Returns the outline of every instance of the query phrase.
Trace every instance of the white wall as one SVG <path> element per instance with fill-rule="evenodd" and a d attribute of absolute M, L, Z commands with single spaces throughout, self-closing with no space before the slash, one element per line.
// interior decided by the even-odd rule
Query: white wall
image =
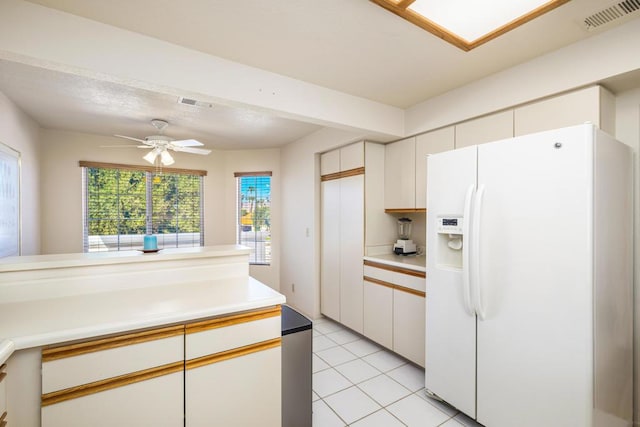
<path fill-rule="evenodd" d="M 324 128 L 283 148 L 281 160 L 282 172 L 282 244 L 281 285 L 280 292 L 286 295 L 287 302 L 314 319 L 320 315 L 319 296 L 319 226 L 320 191 L 319 170 L 319 153 L 362 139 L 364 134 Z M 292 284 L 295 284 L 295 292 L 292 292 Z"/>
<path fill-rule="evenodd" d="M 40 253 L 40 180 L 38 142 L 40 129 L 37 123 L 18 108 L 18 107 L 0 91 L 0 142 L 19 152 L 21 156 L 21 223 L 22 227 L 21 240 L 21 255 L 34 255 Z"/>
<path fill-rule="evenodd" d="M 640 43 L 630 41 L 640 41 L 640 19 L 636 19 L 626 24 L 555 51 L 425 101 L 406 110 L 405 115 L 405 135 L 413 135 L 528 102 L 599 82 L 613 76 L 640 69 Z"/>
<path fill-rule="evenodd" d="M 82 252 L 82 193 L 81 170 L 77 163 L 81 160 L 115 163 L 149 165 L 141 158 L 144 153 L 134 148 L 100 148 L 101 145 L 114 145 L 123 144 L 121 139 L 105 136 L 55 130 L 43 130 L 41 148 L 41 172 L 42 254 Z M 173 154 L 176 162 L 173 166 L 181 168 L 207 170 L 204 187 L 205 219 L 205 245 L 235 243 L 235 205 L 236 190 L 233 172 L 253 170 L 272 170 L 274 175 L 273 182 L 275 189 L 279 188 L 279 149 L 250 151 L 214 151 L 207 156 L 201 156 L 178 153 Z M 272 220 L 273 224 L 273 261 L 271 266 L 251 267 L 251 275 L 275 289 L 279 289 L 279 231 L 280 227 L 279 208 L 280 199 L 274 188 Z"/>

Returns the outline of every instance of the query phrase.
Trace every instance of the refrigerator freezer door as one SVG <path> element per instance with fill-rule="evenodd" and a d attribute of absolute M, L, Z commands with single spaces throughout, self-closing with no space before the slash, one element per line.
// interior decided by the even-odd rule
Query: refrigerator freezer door
<path fill-rule="evenodd" d="M 450 261 L 456 258 L 456 249 L 448 245 L 449 234 L 437 234 L 437 219 L 442 216 L 462 218 L 464 213 L 465 197 L 470 186 L 475 186 L 476 178 L 476 155 L 477 151 L 476 146 L 432 155 L 428 159 L 427 176 L 427 234 L 426 325 L 425 380 L 426 388 L 470 416 L 475 416 L 476 400 L 475 394 L 476 360 L 476 317 L 466 308 L 463 286 L 463 271 Z M 467 236 L 463 236 L 463 245 L 467 244 L 466 240 Z"/>
<path fill-rule="evenodd" d="M 480 234 L 480 292 L 486 317 L 477 324 L 477 421 L 492 427 L 591 426 L 590 415 L 593 385 L 592 370 L 592 247 L 593 149 L 592 126 L 582 126 L 516 138 L 512 140 L 478 146 L 478 186 L 485 187 Z"/>

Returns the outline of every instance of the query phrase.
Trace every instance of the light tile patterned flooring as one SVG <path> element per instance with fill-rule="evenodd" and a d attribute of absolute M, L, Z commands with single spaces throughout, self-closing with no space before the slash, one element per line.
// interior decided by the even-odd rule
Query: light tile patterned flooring
<path fill-rule="evenodd" d="M 335 322 L 326 318 L 313 321 L 313 427 L 353 426 L 358 427 L 400 427 L 404 426 L 435 427 L 480 427 L 475 422 L 457 411 L 426 396 L 424 388 L 424 370 Z"/>

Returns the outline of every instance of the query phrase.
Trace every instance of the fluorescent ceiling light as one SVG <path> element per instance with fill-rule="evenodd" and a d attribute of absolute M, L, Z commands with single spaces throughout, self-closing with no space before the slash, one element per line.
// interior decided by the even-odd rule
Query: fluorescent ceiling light
<path fill-rule="evenodd" d="M 523 24 L 569 1 L 569 0 L 455 0 L 370 0 L 375 3 L 464 50 L 470 50 Z"/>

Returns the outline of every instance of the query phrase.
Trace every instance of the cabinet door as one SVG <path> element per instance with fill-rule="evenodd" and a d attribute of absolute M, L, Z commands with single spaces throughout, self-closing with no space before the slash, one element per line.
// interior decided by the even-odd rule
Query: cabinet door
<path fill-rule="evenodd" d="M 426 209 L 427 161 L 427 155 L 455 149 L 455 137 L 454 126 L 445 128 L 424 134 L 416 136 L 415 177 L 415 207 L 418 209 Z"/>
<path fill-rule="evenodd" d="M 455 126 L 455 147 L 456 149 L 465 147 L 503 139 L 513 137 L 514 133 L 514 128 L 513 109 L 489 115 L 461 123 Z"/>
<path fill-rule="evenodd" d="M 42 350 L 41 361 L 41 419 L 43 427 L 60 426 L 94 426 L 139 425 L 178 426 L 182 424 L 184 409 L 183 403 L 184 361 L 184 326 L 177 325 L 167 327 L 93 339 L 76 343 L 47 347 Z"/>
<path fill-rule="evenodd" d="M 385 209 L 415 209 L 415 137 L 411 137 L 406 139 L 385 145 L 385 186 L 384 190 L 385 198 Z"/>
<path fill-rule="evenodd" d="M 340 179 L 321 182 L 321 201 L 322 205 L 321 212 L 321 312 L 325 315 L 337 321 L 340 321 L 340 211 Z"/>
<path fill-rule="evenodd" d="M 139 426 L 155 426 L 178 427 L 183 425 L 184 419 L 184 374 L 181 368 L 180 372 L 174 373 L 76 398 L 45 406 L 41 410 L 42 427 L 88 427 Z"/>
<path fill-rule="evenodd" d="M 393 294 L 393 350 L 406 358 L 423 367 L 425 366 L 425 297 L 411 293 L 402 290 L 394 289 Z"/>
<path fill-rule="evenodd" d="M 237 427 L 255 426 L 276 427 L 281 426 L 281 347 L 277 347 L 227 359 L 222 358 L 211 363 L 199 365 L 187 362 L 185 377 L 185 427 L 209 427 L 214 426 Z"/>
<path fill-rule="evenodd" d="M 364 142 L 360 142 L 353 144 L 340 148 L 340 172 L 359 168 L 364 167 Z"/>
<path fill-rule="evenodd" d="M 364 284 L 364 335 L 374 341 L 390 349 L 393 349 L 393 288 L 379 283 L 374 283 L 365 279 Z"/>
<path fill-rule="evenodd" d="M 600 86 L 594 86 L 519 107 L 515 109 L 514 121 L 515 127 L 515 135 L 519 136 L 532 133 L 591 122 L 606 132 L 613 134 L 615 130 L 615 99 L 613 95 Z"/>
<path fill-rule="evenodd" d="M 340 150 L 337 149 L 326 153 L 323 153 L 320 157 L 320 171 L 321 176 L 336 173 L 340 171 Z"/>
<path fill-rule="evenodd" d="M 363 267 L 362 260 L 364 248 L 364 174 L 340 179 L 340 238 L 340 322 L 358 332 L 363 333 Z"/>

